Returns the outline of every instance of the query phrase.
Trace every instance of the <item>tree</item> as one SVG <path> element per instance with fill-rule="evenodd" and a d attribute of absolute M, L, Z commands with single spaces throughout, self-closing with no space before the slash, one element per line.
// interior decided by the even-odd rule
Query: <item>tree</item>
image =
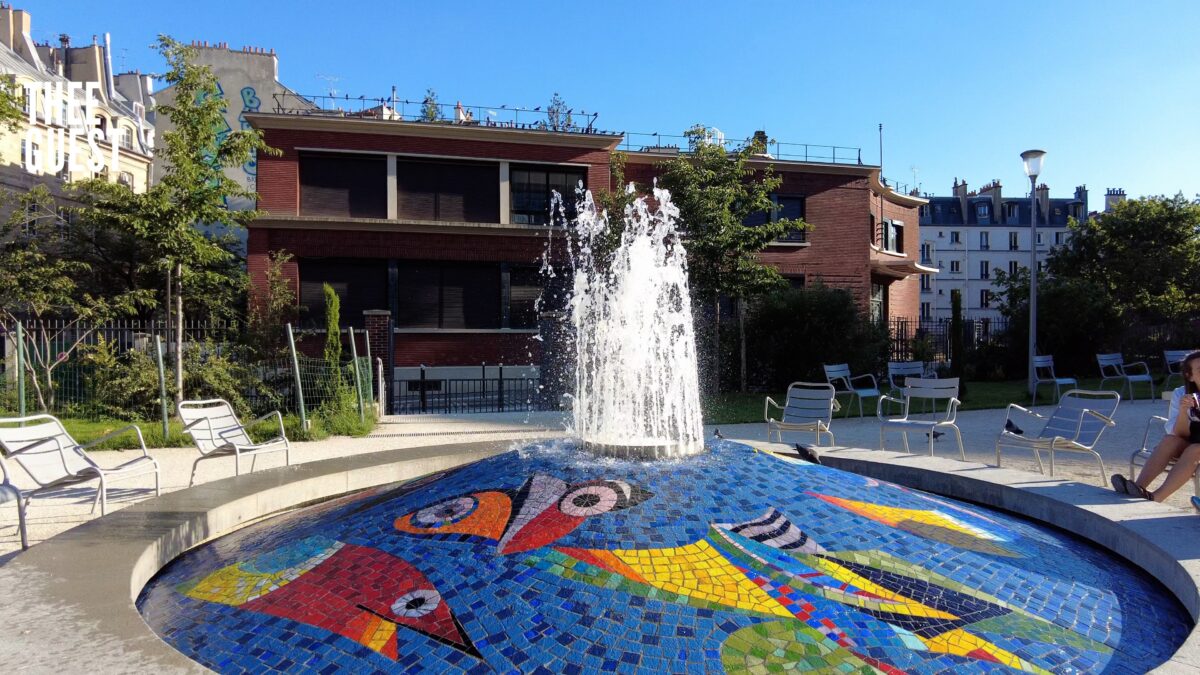
<path fill-rule="evenodd" d="M 23 111 L 23 102 L 26 94 L 22 86 L 14 81 L 5 80 L 0 82 L 0 129 L 5 129 L 10 132 L 18 132 L 22 121 L 27 119 L 28 115 Z"/>
<path fill-rule="evenodd" d="M 758 255 L 768 244 L 792 230 L 809 228 L 808 224 L 798 219 L 775 218 L 776 207 L 771 197 L 782 181 L 769 165 L 760 169 L 751 165 L 751 160 L 765 153 L 767 147 L 757 138 L 731 153 L 720 144 L 711 142 L 704 126 L 698 125 L 685 132 L 693 151 L 660 164 L 660 185 L 670 190 L 672 202 L 679 208 L 689 260 L 690 283 L 696 298 L 712 307 L 713 325 L 712 336 L 714 373 L 720 373 L 719 351 L 721 326 L 720 301 L 722 296 L 732 297 L 737 303 L 741 317 L 743 301 L 782 286 L 783 280 L 776 269 L 759 261 Z M 745 385 L 745 370 L 742 366 L 741 382 Z"/>
<path fill-rule="evenodd" d="M 1066 244 L 1051 253 L 1047 270 L 1055 277 L 1083 281 L 1098 289 L 1119 314 L 1130 320 L 1151 321 L 1175 321 L 1196 314 L 1200 283 L 1200 200 L 1189 200 L 1178 194 L 1173 197 L 1158 196 L 1120 202 L 1112 211 L 1082 222 L 1070 221 L 1071 236 Z"/>
<path fill-rule="evenodd" d="M 435 90 L 432 88 L 428 88 L 422 103 L 422 121 L 427 122 L 436 122 L 443 119 L 441 110 Z"/>
<path fill-rule="evenodd" d="M 248 336 L 251 349 L 261 357 L 278 356 L 287 351 L 285 325 L 294 322 L 296 311 L 296 296 L 292 284 L 284 275 L 283 268 L 294 257 L 285 251 L 271 251 L 268 258 L 266 273 L 266 284 L 254 297 L 255 304 L 248 315 Z"/>
<path fill-rule="evenodd" d="M 208 268 L 231 260 L 231 252 L 197 228 L 202 225 L 230 228 L 242 227 L 258 215 L 258 211 L 227 209 L 227 200 L 256 200 L 257 195 L 226 175 L 225 169 L 241 166 L 257 153 L 278 154 L 265 143 L 260 130 L 245 129 L 225 133 L 224 107 L 215 76 L 209 68 L 194 64 L 194 50 L 166 36 L 159 36 L 158 47 L 169 67 L 162 79 L 176 91 L 173 104 L 157 106 L 158 114 L 169 119 L 173 129 L 162 134 L 158 154 L 166 163 L 159 182 L 135 198 L 124 223 L 128 229 L 154 245 L 155 257 L 163 261 L 168 273 L 168 289 L 174 300 L 176 402 L 183 400 L 183 350 L 184 294 L 204 289 L 196 276 Z"/>
<path fill-rule="evenodd" d="M 568 108 L 565 102 L 557 91 L 555 92 L 547 109 L 547 122 L 550 129 L 558 131 L 570 129 L 573 125 L 572 110 Z"/>
<path fill-rule="evenodd" d="M 0 313 L 12 324 L 20 322 L 28 327 L 26 368 L 41 410 L 52 411 L 55 405 L 54 372 L 104 323 L 113 318 L 130 315 L 138 307 L 152 302 L 152 294 L 145 291 L 102 296 L 94 295 L 80 288 L 77 279 L 90 273 L 87 263 L 68 259 L 43 250 L 42 241 L 52 241 L 60 222 L 48 190 L 41 186 L 17 197 L 0 236 L 5 243 L 0 259 Z M 49 230 L 38 233 L 39 226 Z"/>

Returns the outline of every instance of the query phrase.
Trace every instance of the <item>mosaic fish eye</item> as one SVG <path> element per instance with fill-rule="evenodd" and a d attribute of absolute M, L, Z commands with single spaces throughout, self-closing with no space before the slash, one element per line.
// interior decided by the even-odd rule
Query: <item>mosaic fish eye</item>
<path fill-rule="evenodd" d="M 405 618 L 419 618 L 432 612 L 440 605 L 441 597 L 435 589 L 418 589 L 398 597 L 391 607 L 392 612 L 397 616 Z"/>
<path fill-rule="evenodd" d="M 475 511 L 479 502 L 475 497 L 464 496 L 437 503 L 422 509 L 414 514 L 411 519 L 412 524 L 419 527 L 431 529 L 443 527 L 459 522 Z"/>
<path fill-rule="evenodd" d="M 578 517 L 589 517 L 606 513 L 617 508 L 623 508 L 630 492 L 629 486 L 621 481 L 602 481 L 580 485 L 570 491 L 561 499 L 559 508 L 566 515 Z"/>

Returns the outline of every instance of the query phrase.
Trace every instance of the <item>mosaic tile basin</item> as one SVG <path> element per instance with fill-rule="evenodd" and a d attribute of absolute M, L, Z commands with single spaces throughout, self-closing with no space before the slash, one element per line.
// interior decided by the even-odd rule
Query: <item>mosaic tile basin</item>
<path fill-rule="evenodd" d="M 1167 660 L 1192 629 L 1184 610 L 1158 583 L 1104 550 L 1029 521 L 833 469 L 768 455 L 736 443 L 717 441 L 709 453 L 677 460 L 643 463 L 590 457 L 564 441 L 538 444 L 416 481 L 362 492 L 264 521 L 197 548 L 164 568 L 139 596 L 138 606 L 148 624 L 173 647 L 216 672 L 643 672 L 780 672 L 788 670 L 876 673 L 1143 672 Z"/>

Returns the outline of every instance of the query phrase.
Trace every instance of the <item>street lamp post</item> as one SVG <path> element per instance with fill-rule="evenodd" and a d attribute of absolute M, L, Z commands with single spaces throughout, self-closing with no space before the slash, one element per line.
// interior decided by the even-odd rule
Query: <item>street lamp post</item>
<path fill-rule="evenodd" d="M 1036 382 L 1034 360 L 1037 354 L 1036 347 L 1037 323 L 1037 280 L 1038 275 L 1037 254 L 1037 181 L 1041 171 L 1045 150 L 1027 150 L 1021 154 L 1025 172 L 1030 179 L 1031 191 L 1030 261 L 1029 268 L 1030 279 L 1029 293 L 1028 388 L 1031 399 L 1035 392 Z"/>

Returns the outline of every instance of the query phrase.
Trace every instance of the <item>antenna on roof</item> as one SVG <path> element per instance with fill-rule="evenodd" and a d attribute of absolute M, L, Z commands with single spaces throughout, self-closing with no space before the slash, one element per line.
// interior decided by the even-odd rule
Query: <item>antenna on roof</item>
<path fill-rule="evenodd" d="M 332 75 L 316 74 L 315 78 L 326 82 L 328 86 L 328 97 L 335 97 L 338 95 L 339 91 L 334 85 L 342 79 L 341 77 Z"/>

